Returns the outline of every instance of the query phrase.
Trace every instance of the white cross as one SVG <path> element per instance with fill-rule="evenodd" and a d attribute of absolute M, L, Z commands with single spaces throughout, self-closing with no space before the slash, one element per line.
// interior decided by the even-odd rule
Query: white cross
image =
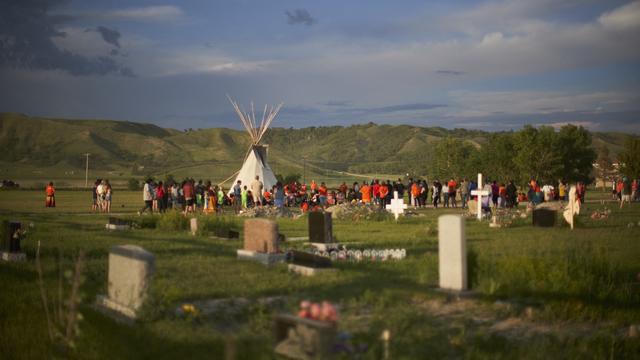
<path fill-rule="evenodd" d="M 569 193 L 569 202 L 563 213 L 565 219 L 569 224 L 572 230 L 574 227 L 574 215 L 580 213 L 580 202 L 577 198 L 576 193 L 576 186 L 571 186 Z"/>
<path fill-rule="evenodd" d="M 478 220 L 482 220 L 482 198 L 483 196 L 487 196 L 489 195 L 489 191 L 483 189 L 482 177 L 482 173 L 478 173 L 478 178 L 477 189 L 471 191 L 471 195 L 476 196 L 477 196 L 477 218 Z"/>
<path fill-rule="evenodd" d="M 399 215 L 404 213 L 404 209 L 408 209 L 406 204 L 404 204 L 404 200 L 399 198 L 398 196 L 398 192 L 394 190 L 394 197 L 389 205 L 386 205 L 386 209 L 390 211 L 394 214 L 396 222 L 398 219 Z"/>

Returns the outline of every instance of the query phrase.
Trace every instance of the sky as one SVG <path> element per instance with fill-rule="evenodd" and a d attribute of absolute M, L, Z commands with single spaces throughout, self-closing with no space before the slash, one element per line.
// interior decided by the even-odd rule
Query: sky
<path fill-rule="evenodd" d="M 640 1 L 566 0 L 459 1 L 291 0 L 184 0 L 178 1 L 0 0 L 0 112 L 19 112 L 33 116 L 124 120 L 153 123 L 172 128 L 242 127 L 226 97 L 230 96 L 248 108 L 253 100 L 259 117 L 265 104 L 285 103 L 273 126 L 289 128 L 376 123 L 475 129 L 493 131 L 519 129 L 525 124 L 560 126 L 571 122 L 595 131 L 640 132 Z"/>

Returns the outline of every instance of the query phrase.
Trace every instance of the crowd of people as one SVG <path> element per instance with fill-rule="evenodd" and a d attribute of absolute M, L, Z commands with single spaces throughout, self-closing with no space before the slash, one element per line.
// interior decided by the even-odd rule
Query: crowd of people
<path fill-rule="evenodd" d="M 466 208 L 469 200 L 475 200 L 474 190 L 478 190 L 477 184 L 474 180 L 452 178 L 447 181 L 418 179 L 409 178 L 406 182 L 399 179 L 395 181 L 374 179 L 370 181 L 355 182 L 349 186 L 344 181 L 336 188 L 331 189 L 323 182 L 318 183 L 312 180 L 309 185 L 296 181 L 286 184 L 278 182 L 270 189 L 266 189 L 257 175 L 250 184 L 243 184 L 240 180 L 227 192 L 220 186 L 211 183 L 186 179 L 181 184 L 175 183 L 167 185 L 161 182 L 155 183 L 150 179 L 145 182 L 143 193 L 144 206 L 139 213 L 157 211 L 162 212 L 172 208 L 178 208 L 186 214 L 198 211 L 206 213 L 216 213 L 226 206 L 232 207 L 236 213 L 252 208 L 265 206 L 286 207 L 299 207 L 304 211 L 346 203 L 368 205 L 383 208 L 390 203 L 396 193 L 399 198 L 407 197 L 414 208 L 422 208 L 426 206 L 452 208 Z M 568 200 L 569 186 L 565 181 L 540 186 L 535 178 L 529 182 L 527 192 L 519 191 L 513 180 L 506 183 L 495 180 L 484 185 L 485 195 L 483 206 L 512 208 L 523 202 L 530 202 L 536 204 L 546 201 Z M 586 185 L 579 181 L 576 185 L 576 196 L 582 203 L 585 199 Z"/>
<path fill-rule="evenodd" d="M 429 205 L 435 208 L 441 207 L 466 208 L 469 200 L 476 200 L 475 190 L 484 190 L 483 207 L 501 207 L 512 208 L 523 202 L 530 202 L 534 204 L 551 201 L 568 201 L 569 185 L 563 180 L 553 183 L 545 183 L 542 187 L 536 179 L 531 179 L 526 193 L 518 190 L 513 180 L 499 183 L 495 180 L 486 184 L 480 189 L 475 181 L 463 178 L 459 180 L 452 178 L 447 181 L 418 179 L 409 178 L 406 182 L 399 178 L 395 181 L 374 179 L 370 181 L 355 182 L 349 186 L 344 181 L 336 188 L 330 190 L 324 182 L 316 183 L 313 179 L 309 185 L 295 181 L 284 185 L 279 181 L 270 189 L 265 188 L 258 175 L 250 184 L 243 184 L 239 179 L 227 193 L 222 186 L 189 178 L 180 183 L 176 182 L 164 183 L 160 181 L 156 182 L 149 178 L 145 182 L 143 188 L 143 197 L 144 205 L 138 213 L 151 212 L 164 212 L 168 209 L 176 209 L 186 214 L 198 212 L 209 213 L 217 213 L 222 211 L 223 207 L 231 207 L 237 213 L 256 207 L 269 206 L 282 207 L 299 207 L 304 211 L 346 203 L 370 205 L 382 208 L 389 204 L 397 192 L 398 198 L 404 198 L 406 193 L 410 205 L 416 208 L 423 208 Z M 111 212 L 113 189 L 108 179 L 96 179 L 92 189 L 92 212 Z M 631 180 L 625 177 L 613 181 L 612 194 L 620 202 L 620 206 L 633 201 L 640 201 L 640 194 L 638 190 L 639 179 Z M 46 187 L 46 207 L 55 207 L 55 189 L 51 181 Z M 586 185 L 581 181 L 575 184 L 578 201 L 585 202 Z"/>

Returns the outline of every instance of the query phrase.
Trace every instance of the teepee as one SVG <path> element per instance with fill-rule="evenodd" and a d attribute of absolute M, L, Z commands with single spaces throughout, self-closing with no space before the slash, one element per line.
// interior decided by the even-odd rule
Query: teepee
<path fill-rule="evenodd" d="M 253 104 L 251 102 L 251 112 L 245 112 L 234 100 L 227 96 L 235 111 L 243 125 L 249 134 L 251 139 L 251 144 L 244 159 L 244 162 L 235 179 L 231 187 L 231 192 L 233 192 L 233 187 L 239 179 L 243 187 L 246 185 L 249 189 L 251 183 L 258 175 L 265 189 L 270 189 L 275 185 L 277 181 L 273 172 L 267 162 L 267 146 L 260 143 L 268 128 L 282 107 L 282 103 L 274 107 L 265 106 L 260 124 L 257 123 Z"/>

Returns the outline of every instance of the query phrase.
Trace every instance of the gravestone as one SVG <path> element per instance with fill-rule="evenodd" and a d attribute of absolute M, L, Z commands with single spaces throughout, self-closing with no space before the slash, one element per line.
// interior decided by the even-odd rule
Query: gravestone
<path fill-rule="evenodd" d="M 326 251 L 339 248 L 339 244 L 334 240 L 332 232 L 332 214 L 328 212 L 310 212 L 308 218 L 309 241 L 311 245 L 322 251 Z"/>
<path fill-rule="evenodd" d="M 278 226 L 275 221 L 266 219 L 247 219 L 244 223 L 244 248 L 237 250 L 237 255 L 239 259 L 243 259 L 257 261 L 267 265 L 285 261 L 287 255 L 279 251 L 279 239 Z"/>
<path fill-rule="evenodd" d="M 556 217 L 557 211 L 547 208 L 539 208 L 533 210 L 533 226 L 544 227 L 551 227 L 555 226 L 556 222 Z"/>
<path fill-rule="evenodd" d="M 190 230 L 191 234 L 195 236 L 197 234 L 198 230 L 198 219 L 196 218 L 191 218 L 190 221 Z"/>
<path fill-rule="evenodd" d="M 301 251 L 296 251 L 294 250 L 290 252 L 291 256 L 291 263 L 288 265 L 289 271 L 305 276 L 311 276 L 325 272 L 335 271 L 329 258 Z"/>
<path fill-rule="evenodd" d="M 309 238 L 311 243 L 328 244 L 333 244 L 332 225 L 332 220 L 331 213 L 325 212 L 310 212 L 308 216 L 308 220 Z"/>
<path fill-rule="evenodd" d="M 467 276 L 467 260 L 466 239 L 464 219 L 460 216 L 456 215 L 443 215 L 438 218 L 439 246 L 439 287 L 444 290 L 455 291 L 460 292 L 468 289 Z"/>
<path fill-rule="evenodd" d="M 105 226 L 107 230 L 120 230 L 118 231 L 126 230 L 130 229 L 130 225 L 129 221 L 113 217 L 109 217 L 108 223 Z"/>
<path fill-rule="evenodd" d="M 98 296 L 96 302 L 100 308 L 107 309 L 125 317 L 131 319 L 136 319 L 138 311 L 142 306 L 147 295 L 148 288 L 155 269 L 155 258 L 153 254 L 136 245 L 123 245 L 111 247 L 109 255 L 108 276 L 108 292 L 107 296 Z"/>
<path fill-rule="evenodd" d="M 22 228 L 22 224 L 17 221 L 2 221 L 2 237 L 0 247 L 0 259 L 7 261 L 22 261 L 26 260 L 26 254 L 21 250 Z"/>
<path fill-rule="evenodd" d="M 467 206 L 469 215 L 476 216 L 477 214 L 477 200 L 470 200 L 467 202 Z"/>
<path fill-rule="evenodd" d="M 407 209 L 407 204 L 404 204 L 404 199 L 399 198 L 398 196 L 398 192 L 394 190 L 394 198 L 392 199 L 390 204 L 385 207 L 387 210 L 393 213 L 396 221 L 398 220 L 400 214 L 403 214 L 405 209 Z"/>
<path fill-rule="evenodd" d="M 335 323 L 327 322 L 304 318 L 286 314 L 281 314 L 276 316 L 274 329 L 276 342 L 275 353 L 291 359 L 298 359 L 302 360 L 313 359 L 326 359 L 334 357 L 333 350 L 337 335 L 337 328 Z"/>

